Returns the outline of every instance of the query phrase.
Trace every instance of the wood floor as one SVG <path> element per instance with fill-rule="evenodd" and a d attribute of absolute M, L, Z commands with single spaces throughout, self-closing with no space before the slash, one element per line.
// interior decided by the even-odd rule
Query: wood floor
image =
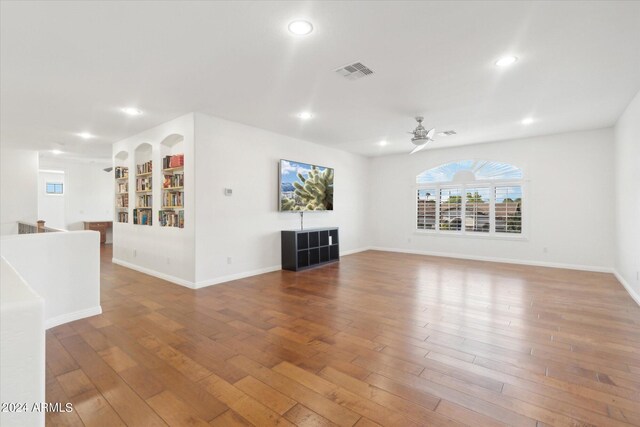
<path fill-rule="evenodd" d="M 47 402 L 73 402 L 74 412 L 47 414 L 47 425 L 128 426 L 170 425 L 175 426 L 429 426 L 433 425 L 512 426 L 579 426 L 640 425 L 640 309 L 612 275 L 369 251 L 345 257 L 337 264 L 305 272 L 274 272 L 195 291 L 111 264 L 109 247 L 102 253 L 102 315 L 60 326 L 47 332 Z"/>

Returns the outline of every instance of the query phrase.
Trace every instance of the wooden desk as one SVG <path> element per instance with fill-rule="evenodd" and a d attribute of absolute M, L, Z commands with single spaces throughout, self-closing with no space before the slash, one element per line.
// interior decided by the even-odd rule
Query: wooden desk
<path fill-rule="evenodd" d="M 108 229 L 112 227 L 112 221 L 84 221 L 84 230 L 91 230 L 100 232 L 100 243 L 105 245 L 106 239 L 106 233 Z"/>

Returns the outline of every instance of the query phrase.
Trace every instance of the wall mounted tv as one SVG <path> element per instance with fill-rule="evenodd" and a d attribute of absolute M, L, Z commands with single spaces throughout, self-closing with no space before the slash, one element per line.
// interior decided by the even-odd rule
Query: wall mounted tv
<path fill-rule="evenodd" d="M 281 159 L 279 167 L 280 171 L 279 187 L 280 185 L 279 207 L 280 211 L 302 212 L 307 211 L 333 211 L 334 180 L 334 170 L 331 168 Z"/>

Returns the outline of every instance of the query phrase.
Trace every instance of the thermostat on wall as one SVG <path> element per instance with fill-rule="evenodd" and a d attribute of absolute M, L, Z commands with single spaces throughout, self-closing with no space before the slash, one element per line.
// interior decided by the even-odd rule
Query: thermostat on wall
<path fill-rule="evenodd" d="M 232 196 L 232 193 L 234 191 L 230 188 L 225 188 L 224 191 L 225 196 Z"/>

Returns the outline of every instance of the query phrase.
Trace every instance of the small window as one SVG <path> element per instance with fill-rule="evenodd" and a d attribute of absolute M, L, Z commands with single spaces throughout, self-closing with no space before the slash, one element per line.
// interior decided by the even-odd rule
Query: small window
<path fill-rule="evenodd" d="M 63 183 L 53 183 L 47 182 L 46 185 L 46 194 L 53 194 L 62 195 L 63 193 Z"/>

